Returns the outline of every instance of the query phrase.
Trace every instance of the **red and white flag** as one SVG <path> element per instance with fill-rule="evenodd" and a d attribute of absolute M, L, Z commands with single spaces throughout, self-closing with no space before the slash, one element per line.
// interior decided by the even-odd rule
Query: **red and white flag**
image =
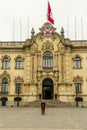
<path fill-rule="evenodd" d="M 48 2 L 48 6 L 47 15 L 47 19 L 50 23 L 54 24 L 53 13 L 52 15 L 51 7 L 49 1 Z"/>

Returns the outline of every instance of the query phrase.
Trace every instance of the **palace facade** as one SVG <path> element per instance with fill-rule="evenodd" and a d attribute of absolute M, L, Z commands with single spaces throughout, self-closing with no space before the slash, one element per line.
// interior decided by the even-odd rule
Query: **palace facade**
<path fill-rule="evenodd" d="M 79 101 L 83 101 L 83 103 L 87 101 L 87 41 L 77 41 L 79 40 L 73 41 L 64 37 L 64 30 L 62 27 L 60 34 L 56 32 L 56 28 L 55 28 L 48 22 L 46 22 L 40 29 L 39 33 L 37 34 L 36 35 L 33 27 L 31 33 L 31 38 L 23 42 L 18 42 L 14 41 L 10 42 L 0 42 L 0 104 L 1 106 L 22 105 L 26 104 L 34 100 L 42 99 L 49 100 L 59 100 L 65 102 L 71 102 L 73 105 L 77 100 Z"/>

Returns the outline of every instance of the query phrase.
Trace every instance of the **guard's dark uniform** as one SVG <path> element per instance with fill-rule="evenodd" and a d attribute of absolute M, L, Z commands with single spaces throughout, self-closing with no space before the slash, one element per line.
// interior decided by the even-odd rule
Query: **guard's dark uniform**
<path fill-rule="evenodd" d="M 45 112 L 45 107 L 46 105 L 44 101 L 42 101 L 41 104 L 41 112 L 44 116 Z"/>

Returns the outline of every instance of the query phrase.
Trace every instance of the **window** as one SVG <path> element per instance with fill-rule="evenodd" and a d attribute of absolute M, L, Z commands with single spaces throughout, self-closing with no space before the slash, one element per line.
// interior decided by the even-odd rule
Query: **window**
<path fill-rule="evenodd" d="M 81 68 L 81 59 L 78 57 L 74 59 L 74 68 Z"/>
<path fill-rule="evenodd" d="M 51 52 L 45 52 L 43 55 L 43 68 L 52 68 L 53 66 L 53 56 Z"/>
<path fill-rule="evenodd" d="M 16 83 L 16 88 L 15 92 L 18 93 L 22 92 L 21 91 L 21 83 Z"/>
<path fill-rule="evenodd" d="M 9 62 L 10 62 L 8 58 L 4 58 L 2 62 L 2 68 L 5 69 L 9 68 Z"/>
<path fill-rule="evenodd" d="M 17 58 L 16 61 L 16 68 L 20 69 L 23 68 L 23 60 L 21 58 Z"/>
<path fill-rule="evenodd" d="M 82 84 L 80 83 L 76 83 L 75 85 L 76 93 L 81 93 L 82 91 Z"/>
<path fill-rule="evenodd" d="M 1 93 L 3 94 L 7 94 L 8 92 L 8 79 L 6 78 L 5 77 L 2 81 L 2 88 Z"/>

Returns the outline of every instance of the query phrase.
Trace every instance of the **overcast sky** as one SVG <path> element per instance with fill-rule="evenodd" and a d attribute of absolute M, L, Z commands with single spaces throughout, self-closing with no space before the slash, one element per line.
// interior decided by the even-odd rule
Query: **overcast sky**
<path fill-rule="evenodd" d="M 0 41 L 12 41 L 13 39 L 13 22 L 15 19 L 15 23 L 14 40 L 16 41 L 20 41 L 21 37 L 20 36 L 20 20 L 21 18 L 22 30 L 22 40 L 26 40 L 28 36 L 28 15 L 29 17 L 29 33 L 30 33 L 33 26 L 35 29 L 35 33 L 37 33 L 39 32 L 39 28 L 47 21 L 46 17 L 47 13 L 47 0 L 0 0 Z M 82 39 L 82 22 L 83 24 L 83 39 L 86 40 L 87 38 L 87 0 L 49 0 L 51 7 L 55 23 L 54 26 L 58 29 L 56 30 L 60 33 L 61 26 L 62 27 L 64 27 L 65 33 L 65 38 L 68 35 L 71 40 L 75 39 L 75 15 L 76 17 L 76 38 L 77 40 Z M 68 28 L 67 25 L 67 15 L 68 17 Z M 82 17 L 82 21 L 81 23 L 81 19 Z M 68 34 L 67 32 L 68 29 Z"/>

